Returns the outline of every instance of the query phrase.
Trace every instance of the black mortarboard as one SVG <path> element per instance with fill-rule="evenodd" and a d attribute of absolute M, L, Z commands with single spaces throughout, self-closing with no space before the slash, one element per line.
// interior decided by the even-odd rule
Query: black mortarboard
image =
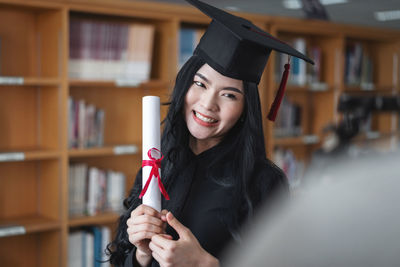
<path fill-rule="evenodd" d="M 277 39 L 268 33 L 262 30 L 249 21 L 197 0 L 186 0 L 212 19 L 211 23 L 201 39 L 194 53 L 204 58 L 209 65 L 222 74 L 229 77 L 251 82 L 259 83 L 270 53 L 273 50 L 294 56 L 302 59 L 313 64 L 313 61 L 287 44 Z"/>
<path fill-rule="evenodd" d="M 210 66 L 223 75 L 233 78 L 258 84 L 260 80 L 272 49 L 276 51 L 300 58 L 310 63 L 314 64 L 312 60 L 285 43 L 277 39 L 268 33 L 259 28 L 249 21 L 197 0 L 185 0 L 213 19 L 200 41 L 200 42 L 193 53 L 203 58 Z M 279 108 L 280 98 L 278 105 Z"/>

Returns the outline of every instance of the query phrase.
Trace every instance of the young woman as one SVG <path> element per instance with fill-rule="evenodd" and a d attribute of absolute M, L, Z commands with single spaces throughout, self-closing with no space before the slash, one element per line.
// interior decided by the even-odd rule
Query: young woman
<path fill-rule="evenodd" d="M 273 196 L 282 191 L 287 191 L 286 179 L 282 171 L 267 159 L 265 150 L 259 94 L 257 86 L 272 48 L 260 49 L 271 44 L 282 46 L 281 42 L 260 35 L 260 30 L 249 22 L 196 0 L 187 0 L 214 19 L 199 43 L 193 55 L 178 73 L 162 135 L 161 148 L 163 154 L 162 169 L 163 182 L 171 199 L 162 201 L 163 211 L 159 212 L 140 203 L 139 195 L 142 189 L 141 171 L 138 173 L 135 184 L 125 202 L 126 212 L 121 216 L 116 237 L 109 246 L 110 260 L 115 266 L 218 266 L 221 255 L 229 243 L 240 239 L 240 229 L 243 224 L 252 218 L 254 213 L 261 204 L 268 204 Z M 291 54 L 304 56 L 285 45 L 281 50 Z M 234 39 L 238 36 L 245 34 L 244 38 Z M 239 29 L 234 30 L 237 25 L 243 25 Z M 223 23 L 233 27 L 224 27 Z"/>
<path fill-rule="evenodd" d="M 141 181 L 141 173 L 138 174 L 135 185 L 125 203 L 127 210 L 121 218 L 117 236 L 113 243 L 114 249 L 111 255 L 111 262 L 116 265 L 123 265 L 127 252 L 134 251 L 133 247 L 136 246 L 135 254 L 131 253 L 127 261 L 137 260 L 143 266 L 147 266 L 152 260 L 156 260 L 166 267 L 171 260 L 179 266 L 184 266 L 183 262 L 193 267 L 199 262 L 217 263 L 216 259 L 229 242 L 239 238 L 239 231 L 241 224 L 251 217 L 254 209 L 280 189 L 286 189 L 286 181 L 281 171 L 266 158 L 262 127 L 261 112 L 257 85 L 223 76 L 208 65 L 198 56 L 193 56 L 184 66 L 178 75 L 162 138 L 162 150 L 165 156 L 162 170 L 164 182 L 172 200 L 163 202 L 163 206 L 171 213 L 166 215 L 165 209 L 161 214 L 149 207 L 140 204 L 138 197 L 142 188 Z M 167 223 L 180 235 L 178 240 L 173 242 L 169 236 L 157 235 L 164 233 L 163 222 Z M 176 238 L 176 233 L 167 228 L 167 233 Z M 176 251 L 171 252 L 168 248 Z"/>

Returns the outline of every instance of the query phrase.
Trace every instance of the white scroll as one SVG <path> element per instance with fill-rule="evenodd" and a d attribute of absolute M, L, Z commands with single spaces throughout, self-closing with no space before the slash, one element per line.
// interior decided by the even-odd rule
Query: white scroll
<path fill-rule="evenodd" d="M 156 96 L 145 96 L 142 100 L 142 160 L 150 160 L 148 155 L 148 151 L 155 148 L 161 151 L 160 140 L 160 98 Z M 159 188 L 157 179 L 152 177 L 149 185 L 146 192 L 143 197 L 143 204 L 147 205 L 153 208 L 158 211 L 161 211 L 161 193 Z M 144 187 L 149 177 L 152 167 L 150 166 L 144 166 L 142 169 L 142 183 L 143 187 Z M 155 155 L 153 152 L 153 157 L 162 156 L 160 155 Z M 159 168 L 160 176 L 162 171 Z"/>

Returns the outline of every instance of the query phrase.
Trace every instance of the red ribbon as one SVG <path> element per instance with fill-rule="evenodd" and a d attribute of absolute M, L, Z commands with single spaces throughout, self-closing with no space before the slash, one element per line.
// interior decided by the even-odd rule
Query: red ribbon
<path fill-rule="evenodd" d="M 153 167 L 152 168 L 150 174 L 146 182 L 145 186 L 142 190 L 139 196 L 140 200 L 143 197 L 147 190 L 151 180 L 153 176 L 158 179 L 158 186 L 160 190 L 164 197 L 168 200 L 170 199 L 168 194 L 165 189 L 161 181 L 161 178 L 159 172 L 159 168 L 161 168 L 161 160 L 163 159 L 163 155 L 162 154 L 159 150 L 155 148 L 150 148 L 147 153 L 150 160 L 143 160 L 142 163 L 142 167 L 149 166 Z M 155 159 L 151 154 L 152 150 L 158 151 L 161 155 L 160 159 Z"/>
<path fill-rule="evenodd" d="M 268 117 L 269 120 L 274 121 L 277 115 L 281 102 L 283 98 L 287 81 L 289 73 L 290 67 L 290 56 L 286 65 L 285 63 L 284 69 L 285 69 L 282 77 L 281 82 L 274 101 L 271 106 L 270 111 L 267 117 Z"/>

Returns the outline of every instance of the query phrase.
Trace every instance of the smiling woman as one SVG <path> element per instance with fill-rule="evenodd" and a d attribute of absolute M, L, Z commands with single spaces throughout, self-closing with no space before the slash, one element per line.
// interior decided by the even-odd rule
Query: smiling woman
<path fill-rule="evenodd" d="M 243 224 L 251 220 L 260 206 L 271 203 L 272 198 L 280 192 L 287 192 L 287 181 L 282 171 L 266 158 L 258 85 L 270 52 L 274 49 L 311 61 L 305 56 L 259 29 L 250 22 L 198 1 L 188 1 L 213 18 L 212 23 L 202 38 L 192 57 L 187 61 L 177 75 L 169 109 L 165 120 L 161 143 L 162 152 L 165 156 L 162 162 L 162 174 L 170 199 L 162 201 L 163 210 L 159 212 L 140 203 L 138 196 L 142 188 L 140 170 L 129 196 L 125 201 L 126 212 L 121 216 L 117 235 L 108 248 L 111 254 L 110 261 L 117 266 L 218 266 L 220 257 L 230 242 L 240 241 L 240 232 Z"/>

